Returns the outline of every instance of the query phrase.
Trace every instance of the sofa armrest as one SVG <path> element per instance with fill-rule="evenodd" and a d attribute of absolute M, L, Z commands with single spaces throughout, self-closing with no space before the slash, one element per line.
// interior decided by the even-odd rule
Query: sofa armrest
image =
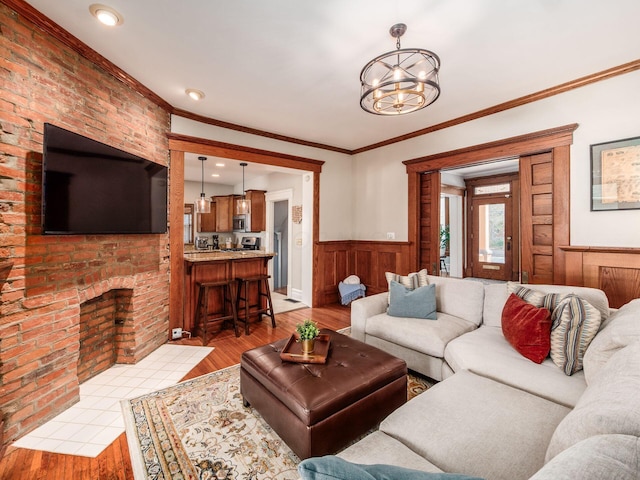
<path fill-rule="evenodd" d="M 385 292 L 356 300 L 351 305 L 351 337 L 361 341 L 365 341 L 365 332 L 366 322 L 369 317 L 386 312 L 388 305 L 388 293 Z"/>

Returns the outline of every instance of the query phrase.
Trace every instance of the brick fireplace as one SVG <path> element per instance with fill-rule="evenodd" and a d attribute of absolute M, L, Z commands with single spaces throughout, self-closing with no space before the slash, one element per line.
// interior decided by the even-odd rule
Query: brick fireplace
<path fill-rule="evenodd" d="M 130 311 L 132 289 L 115 289 L 107 292 L 94 299 L 85 302 L 80 305 L 79 330 L 79 351 L 77 375 L 79 384 L 110 368 L 117 363 L 124 363 L 125 355 L 135 344 L 132 338 L 126 338 L 122 331 Z"/>
<path fill-rule="evenodd" d="M 169 235 L 78 235 L 58 236 L 41 234 L 41 200 L 43 124 L 49 122 L 164 165 L 169 163 L 167 133 L 170 129 L 170 115 L 166 103 L 149 92 L 141 94 L 134 80 L 110 70 L 107 60 L 96 57 L 89 48 L 68 34 L 63 41 L 30 22 L 31 7 L 25 4 L 19 14 L 0 2 L 0 19 L 3 47 L 3 82 L 0 86 L 0 265 L 0 415 L 4 422 L 4 445 L 22 436 L 69 407 L 79 399 L 79 384 L 114 361 L 121 363 L 135 363 L 167 341 L 169 321 Z"/>

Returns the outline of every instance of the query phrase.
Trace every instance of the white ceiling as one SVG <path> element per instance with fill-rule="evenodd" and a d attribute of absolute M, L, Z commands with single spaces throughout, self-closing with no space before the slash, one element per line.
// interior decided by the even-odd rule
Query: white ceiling
<path fill-rule="evenodd" d="M 89 13 L 90 0 L 27 0 L 37 9 L 177 108 L 219 120 L 308 141 L 349 149 L 356 149 L 452 119 L 640 58 L 640 0 L 324 0 L 320 1 L 284 0 L 100 0 L 125 16 L 123 25 L 111 28 L 99 24 Z M 364 112 L 359 105 L 359 73 L 364 64 L 377 55 L 395 49 L 395 42 L 388 32 L 391 24 L 405 22 L 409 27 L 402 39 L 402 48 L 418 47 L 433 50 L 442 60 L 440 79 L 442 94 L 434 104 L 418 112 L 398 117 L 381 117 Z M 184 93 L 188 87 L 205 91 L 206 99 L 196 103 Z"/>

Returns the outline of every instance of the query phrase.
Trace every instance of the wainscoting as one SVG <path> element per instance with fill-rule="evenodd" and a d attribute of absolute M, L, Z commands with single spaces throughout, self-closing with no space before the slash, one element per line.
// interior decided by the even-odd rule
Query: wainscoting
<path fill-rule="evenodd" d="M 316 254 L 314 260 L 314 294 L 313 303 L 315 307 L 339 302 L 338 284 L 348 276 L 354 274 L 358 276 L 367 289 L 367 296 L 382 292 L 387 291 L 387 284 L 384 272 L 389 271 L 401 274 L 407 274 L 411 268 L 409 242 L 339 241 L 317 242 L 316 247 Z"/>
<path fill-rule="evenodd" d="M 564 246 L 560 248 L 565 251 L 566 284 L 598 288 L 604 291 L 608 297 L 610 306 L 614 308 L 618 308 L 633 299 L 640 297 L 640 249 L 634 248 L 619 248 L 576 246 Z"/>

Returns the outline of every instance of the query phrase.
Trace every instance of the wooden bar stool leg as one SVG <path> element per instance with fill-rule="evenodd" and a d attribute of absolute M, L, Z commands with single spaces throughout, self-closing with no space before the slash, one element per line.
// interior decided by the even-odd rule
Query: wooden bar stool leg
<path fill-rule="evenodd" d="M 245 329 L 245 334 L 248 335 L 250 334 L 249 329 L 249 308 L 248 287 L 248 283 L 242 279 L 237 279 L 237 295 L 236 308 L 238 316 L 238 321 L 243 321 Z M 240 317 L 240 312 L 244 310 L 244 314 L 242 320 Z M 244 286 L 244 297 L 242 294 Z"/>
<path fill-rule="evenodd" d="M 230 281 L 225 292 L 227 292 L 228 290 L 229 298 L 228 300 L 231 305 L 231 309 L 233 317 L 233 321 L 235 336 L 239 338 L 240 334 L 238 324 L 238 318 L 236 306 L 236 299 L 237 295 L 233 288 L 237 288 L 237 282 L 233 281 Z M 226 296 L 225 299 L 226 302 Z"/>
<path fill-rule="evenodd" d="M 208 340 L 207 337 L 208 333 L 207 324 L 208 311 L 209 291 L 209 287 L 205 286 L 200 288 L 203 292 L 201 312 L 202 327 L 203 333 L 203 345 L 207 345 Z"/>
<path fill-rule="evenodd" d="M 198 289 L 198 293 L 196 307 L 194 314 L 194 324 L 196 329 L 200 329 L 201 328 L 199 323 L 201 318 L 202 318 L 202 304 L 203 288 L 200 286 Z"/>
<path fill-rule="evenodd" d="M 249 325 L 250 315 L 250 308 L 249 287 L 249 283 L 248 281 L 244 281 L 245 295 L 245 335 L 250 335 Z"/>
<path fill-rule="evenodd" d="M 268 283 L 268 279 L 264 279 L 262 282 L 265 288 L 266 292 L 267 304 L 268 312 L 267 312 L 271 319 L 272 327 L 276 328 L 275 314 L 274 316 L 272 301 L 271 297 Z"/>

